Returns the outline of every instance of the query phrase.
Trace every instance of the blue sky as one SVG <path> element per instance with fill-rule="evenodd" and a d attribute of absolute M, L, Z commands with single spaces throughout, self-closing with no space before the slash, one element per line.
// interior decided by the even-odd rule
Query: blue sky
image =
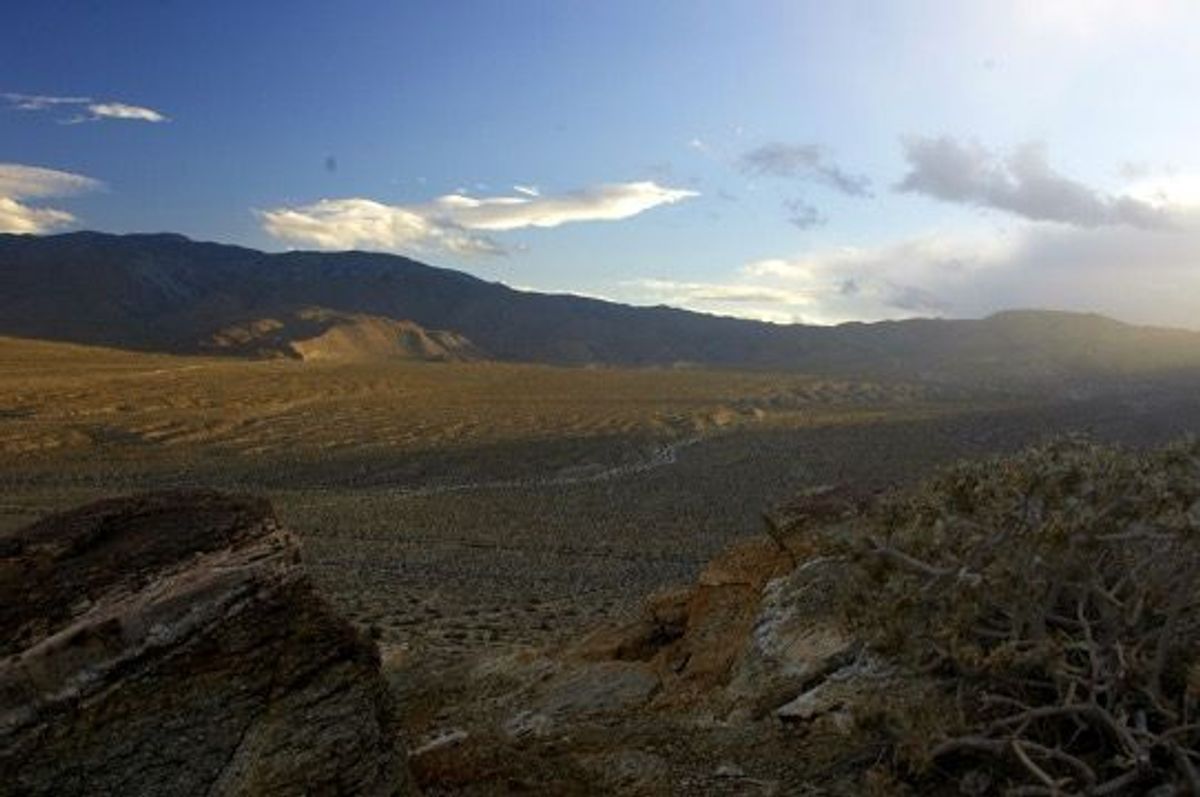
<path fill-rule="evenodd" d="M 6 9 L 0 48 L 0 229 L 25 233 L 90 228 L 119 232 L 167 230 L 262 248 L 357 248 L 395 251 L 513 285 L 775 320 L 824 323 L 926 315 L 975 316 L 1010 307 L 1040 306 L 1104 312 L 1133 321 L 1200 327 L 1200 6 L 1190 0 L 898 0 L 894 2 L 344 2 L 42 2 Z"/>

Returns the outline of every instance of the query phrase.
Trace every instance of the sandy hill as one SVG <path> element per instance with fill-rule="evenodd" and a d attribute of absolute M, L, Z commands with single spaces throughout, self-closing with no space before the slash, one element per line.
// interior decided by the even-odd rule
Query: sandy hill
<path fill-rule="evenodd" d="M 305 308 L 291 313 L 279 313 L 274 317 L 258 318 L 226 325 L 212 334 L 203 346 L 215 354 L 233 354 L 258 357 L 287 357 L 305 360 L 363 361 L 380 360 L 412 360 L 438 362 L 462 362 L 483 359 L 485 355 L 465 337 L 453 332 L 429 330 L 411 321 L 359 314 L 340 313 L 321 308 Z"/>

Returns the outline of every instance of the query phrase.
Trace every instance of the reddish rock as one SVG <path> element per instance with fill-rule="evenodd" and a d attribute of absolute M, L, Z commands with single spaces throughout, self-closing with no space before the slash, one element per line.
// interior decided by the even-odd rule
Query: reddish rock
<path fill-rule="evenodd" d="M 698 582 L 701 589 L 705 587 L 746 586 L 757 592 L 771 579 L 789 573 L 795 566 L 792 556 L 770 537 L 763 535 L 748 538 L 735 543 L 708 564 L 699 576 Z"/>
<path fill-rule="evenodd" d="M 644 602 L 641 615 L 634 620 L 601 626 L 567 649 L 567 657 L 591 661 L 602 660 L 649 661 L 663 648 L 683 636 L 687 627 L 689 606 L 695 589 L 689 587 L 662 590 L 653 594 Z"/>

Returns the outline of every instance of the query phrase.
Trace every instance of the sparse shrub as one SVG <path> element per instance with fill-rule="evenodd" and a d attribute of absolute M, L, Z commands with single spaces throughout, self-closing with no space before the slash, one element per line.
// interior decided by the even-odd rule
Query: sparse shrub
<path fill-rule="evenodd" d="M 1151 453 L 1126 452 L 1072 437 L 1010 457 L 951 467 L 918 489 L 881 498 L 848 524 L 822 534 L 824 550 L 850 556 L 853 566 L 840 596 L 847 620 L 873 647 L 938 685 L 937 712 L 898 707 L 890 721 L 896 772 L 921 791 L 956 782 L 956 792 L 1035 795 L 1200 794 L 1200 445 L 1191 440 Z"/>

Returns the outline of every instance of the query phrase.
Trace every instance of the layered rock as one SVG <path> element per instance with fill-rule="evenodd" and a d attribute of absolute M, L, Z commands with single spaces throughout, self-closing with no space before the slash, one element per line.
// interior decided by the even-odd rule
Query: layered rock
<path fill-rule="evenodd" d="M 268 504 L 261 500 L 192 491 L 107 501 L 46 519 L 0 538 L 0 763 L 4 794 L 54 795 L 391 794 L 405 789 L 392 702 L 373 645 L 332 612 L 304 575 L 295 539 L 278 525 Z"/>

